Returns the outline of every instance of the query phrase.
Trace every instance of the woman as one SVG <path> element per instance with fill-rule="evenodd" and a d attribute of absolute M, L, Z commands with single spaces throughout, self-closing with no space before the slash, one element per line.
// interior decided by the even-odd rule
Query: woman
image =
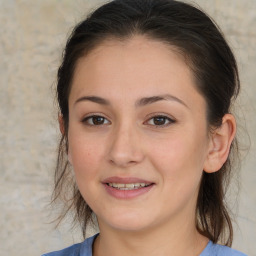
<path fill-rule="evenodd" d="M 45 255 L 120 255 L 245 255 L 230 248 L 232 241 L 232 225 L 224 199 L 225 191 L 233 164 L 231 158 L 237 148 L 235 136 L 236 124 L 234 117 L 230 112 L 231 104 L 239 92 L 239 79 L 236 61 L 222 34 L 206 14 L 194 7 L 184 3 L 170 0 L 116 0 L 104 5 L 95 11 L 85 20 L 76 26 L 67 43 L 62 62 L 58 72 L 57 94 L 60 111 L 59 120 L 62 137 L 55 176 L 54 200 L 66 198 L 67 209 L 60 219 L 72 208 L 75 212 L 75 220 L 80 222 L 84 235 L 89 222 L 95 215 L 100 232 L 81 243 L 60 251 Z"/>

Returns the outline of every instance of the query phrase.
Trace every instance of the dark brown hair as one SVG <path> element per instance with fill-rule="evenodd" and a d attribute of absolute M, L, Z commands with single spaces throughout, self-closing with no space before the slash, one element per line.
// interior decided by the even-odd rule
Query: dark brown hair
<path fill-rule="evenodd" d="M 60 141 L 55 176 L 55 188 L 53 194 L 53 202 L 60 198 L 64 201 L 66 207 L 60 216 L 60 221 L 70 210 L 74 210 L 74 220 L 80 222 L 84 236 L 86 227 L 92 216 L 92 211 L 82 197 L 72 176 L 66 156 L 68 145 L 67 139 L 69 119 L 68 99 L 71 88 L 73 74 L 78 60 L 100 44 L 106 39 L 113 38 L 120 40 L 124 40 L 137 34 L 146 36 L 151 39 L 158 40 L 175 48 L 182 54 L 193 72 L 198 90 L 203 96 L 207 103 L 207 120 L 210 127 L 217 127 L 221 125 L 223 116 L 230 111 L 232 100 L 237 96 L 240 86 L 237 65 L 231 50 L 217 26 L 204 12 L 195 7 L 185 3 L 169 0 L 114 0 L 98 8 L 84 20 L 75 27 L 67 42 L 63 55 L 62 63 L 58 71 L 57 84 L 57 96 L 60 114 L 63 118 L 65 131 Z M 237 141 L 234 140 L 231 147 L 229 158 L 219 171 L 211 174 L 204 172 L 202 177 L 197 204 L 197 215 L 196 224 L 198 231 L 207 237 L 215 243 L 219 241 L 230 246 L 232 242 L 233 233 L 231 220 L 224 199 L 231 172 L 233 160 L 232 155 L 237 153 Z"/>

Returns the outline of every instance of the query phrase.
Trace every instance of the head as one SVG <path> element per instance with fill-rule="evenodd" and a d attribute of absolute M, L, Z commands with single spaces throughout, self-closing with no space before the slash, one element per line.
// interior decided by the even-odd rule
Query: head
<path fill-rule="evenodd" d="M 122 47 L 127 53 L 129 46 L 135 57 L 140 55 L 135 52 L 140 46 L 151 53 L 154 46 L 160 51 L 155 52 L 156 56 L 161 56 L 161 52 L 170 52 L 170 59 L 177 64 L 187 68 L 189 80 L 193 89 L 202 101 L 204 121 L 202 124 L 206 132 L 206 136 L 212 143 L 212 149 L 209 153 L 209 159 L 202 166 L 202 175 L 197 176 L 199 186 L 196 190 L 195 215 L 195 220 L 198 231 L 213 241 L 218 242 L 227 229 L 226 244 L 232 244 L 232 226 L 226 206 L 223 201 L 232 166 L 231 155 L 237 142 L 233 140 L 234 134 L 234 125 L 228 141 L 225 152 L 217 149 L 221 140 L 222 128 L 226 126 L 228 128 L 233 121 L 229 114 L 232 101 L 237 95 L 239 91 L 239 81 L 236 61 L 229 47 L 219 29 L 206 14 L 194 7 L 184 3 L 168 0 L 116 0 L 102 6 L 75 27 L 66 45 L 61 66 L 58 72 L 57 97 L 59 105 L 62 136 L 59 148 L 59 153 L 55 177 L 55 184 L 54 199 L 58 198 L 68 187 L 73 197 L 68 201 L 67 209 L 75 209 L 75 217 L 82 225 L 83 233 L 92 215 L 92 211 L 81 193 L 80 188 L 70 177 L 70 170 L 67 155 L 72 165 L 73 158 L 70 149 L 71 110 L 72 94 L 79 72 L 86 72 L 82 67 L 92 63 L 90 58 L 96 55 L 100 56 L 118 52 Z M 168 63 L 164 66 L 168 69 Z"/>

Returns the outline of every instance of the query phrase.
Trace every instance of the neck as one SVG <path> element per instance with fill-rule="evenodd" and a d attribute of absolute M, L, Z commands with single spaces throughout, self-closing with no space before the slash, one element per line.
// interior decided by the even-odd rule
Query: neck
<path fill-rule="evenodd" d="M 165 255 L 180 256 L 187 255 L 196 256 L 200 254 L 206 246 L 208 242 L 207 238 L 199 234 L 195 227 L 194 220 L 192 223 L 190 220 L 180 223 L 177 220 L 170 223 L 165 222 L 163 226 L 159 225 L 151 229 L 136 231 L 126 231 L 113 229 L 99 226 L 101 231 L 94 244 L 93 252 L 93 256 L 118 256 L 116 255 L 128 256 L 132 255 L 139 256 L 152 256 Z"/>

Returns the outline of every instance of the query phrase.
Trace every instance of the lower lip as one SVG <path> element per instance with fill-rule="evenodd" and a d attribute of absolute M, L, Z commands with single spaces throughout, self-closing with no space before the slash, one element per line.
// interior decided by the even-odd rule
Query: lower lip
<path fill-rule="evenodd" d="M 105 188 L 108 193 L 109 194 L 114 197 L 118 199 L 132 199 L 144 194 L 148 192 L 153 188 L 154 184 L 149 185 L 149 186 L 136 189 L 128 190 L 120 190 L 107 185 L 108 184 L 103 184 Z"/>

